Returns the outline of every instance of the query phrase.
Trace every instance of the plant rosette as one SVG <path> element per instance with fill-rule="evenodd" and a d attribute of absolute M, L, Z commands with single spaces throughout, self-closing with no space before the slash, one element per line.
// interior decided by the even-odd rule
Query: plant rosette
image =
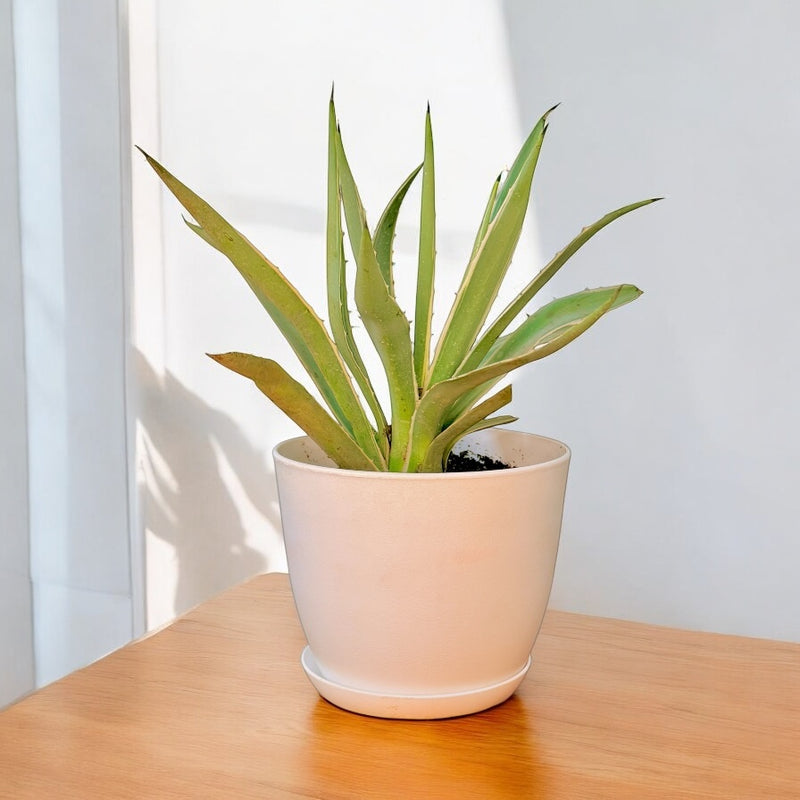
<path fill-rule="evenodd" d="M 370 228 L 345 152 L 332 98 L 329 105 L 326 252 L 328 327 L 286 276 L 213 208 L 146 153 L 149 164 L 194 220 L 185 223 L 203 240 L 229 258 L 291 346 L 312 383 L 314 394 L 271 359 L 239 352 L 211 355 L 216 362 L 248 378 L 307 435 L 278 445 L 274 453 L 290 577 L 300 618 L 309 642 L 301 663 L 318 692 L 341 707 L 378 716 L 428 718 L 469 713 L 505 700 L 523 679 L 552 584 L 570 451 L 557 441 L 497 428 L 517 419 L 498 412 L 512 401 L 512 386 L 496 387 L 510 372 L 560 350 L 613 310 L 636 299 L 642 292 L 630 284 L 584 290 L 552 301 L 527 314 L 530 301 L 577 251 L 613 220 L 655 201 L 650 199 L 617 208 L 586 227 L 533 276 L 499 313 L 493 308 L 521 233 L 551 109 L 538 120 L 507 173 L 494 180 L 458 291 L 434 346 L 431 326 L 436 255 L 434 155 L 430 108 L 425 118 L 424 157 L 391 198 L 375 226 Z M 421 176 L 419 247 L 412 325 L 395 293 L 393 247 L 397 219 L 409 188 Z M 389 413 L 384 409 L 353 334 L 349 294 L 380 361 L 388 389 Z M 451 454 L 465 442 L 512 468 L 478 473 L 448 473 Z M 344 231 L 356 268 L 348 281 Z"/>

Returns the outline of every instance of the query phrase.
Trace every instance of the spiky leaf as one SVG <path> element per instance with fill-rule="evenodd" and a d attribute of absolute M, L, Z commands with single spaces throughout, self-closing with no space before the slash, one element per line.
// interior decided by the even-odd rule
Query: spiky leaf
<path fill-rule="evenodd" d="M 481 245 L 485 237 L 488 227 L 493 215 L 495 201 L 501 182 L 502 174 L 499 174 L 492 186 L 490 193 L 474 242 L 468 263 L 473 260 Z"/>
<path fill-rule="evenodd" d="M 375 435 L 338 351 L 320 319 L 298 291 L 283 275 L 280 270 L 204 200 L 182 183 L 147 153 L 141 151 L 158 176 L 195 221 L 202 232 L 202 238 L 230 259 L 289 343 L 336 418 L 376 465 L 382 464 L 383 457 L 375 440 Z"/>
<path fill-rule="evenodd" d="M 516 330 L 498 340 L 481 363 L 485 365 L 510 359 L 534 349 L 540 348 L 567 332 L 573 326 L 580 326 L 585 318 L 611 301 L 608 311 L 618 308 L 638 298 L 642 292 L 636 287 L 629 284 L 611 287 L 590 289 L 557 299 L 539 309 L 520 324 Z M 455 403 L 448 417 L 454 418 L 471 405 L 500 379 L 495 379 L 467 393 Z"/>
<path fill-rule="evenodd" d="M 387 205 L 376 226 L 373 238 L 373 242 L 378 263 L 382 274 L 391 294 L 394 296 L 393 257 L 393 244 L 397 220 L 402 203 L 412 183 L 422 168 L 422 163 L 414 169 L 397 190 Z"/>
<path fill-rule="evenodd" d="M 415 375 L 418 386 L 424 389 L 427 384 L 430 354 L 431 332 L 433 305 L 436 246 L 435 223 L 435 187 L 434 158 L 430 108 L 429 106 L 426 115 L 421 207 L 418 265 L 414 322 L 414 335 L 413 348 Z"/>
<path fill-rule="evenodd" d="M 617 209 L 605 215 L 594 223 L 582 229 L 579 235 L 553 257 L 503 311 L 481 337 L 456 373 L 463 373 L 473 369 L 482 362 L 487 353 L 501 335 L 532 299 L 576 252 L 597 233 L 616 219 L 632 211 L 662 199 L 654 198 L 633 203 Z"/>
<path fill-rule="evenodd" d="M 342 427 L 325 410 L 302 385 L 294 379 L 275 361 L 239 352 L 209 355 L 212 359 L 231 370 L 252 380 L 260 391 L 264 394 L 314 440 L 326 454 L 341 468 L 357 470 L 376 471 L 377 467 Z"/>
<path fill-rule="evenodd" d="M 522 174 L 527 168 L 527 163 L 531 152 L 540 148 L 542 139 L 546 130 L 546 121 L 550 114 L 557 108 L 559 104 L 555 104 L 543 114 L 534 129 L 516 157 L 499 191 L 493 207 L 492 214 L 492 220 L 503 205 L 508 193 L 512 190 Z"/>
<path fill-rule="evenodd" d="M 533 177 L 546 128 L 546 113 L 537 123 L 522 148 L 515 162 L 515 171 L 509 173 L 495 200 L 496 211 L 477 252 L 469 264 L 444 327 L 434 355 L 430 382 L 435 383 L 450 378 L 466 357 L 486 319 L 508 269 L 520 235 L 527 210 Z"/>
<path fill-rule="evenodd" d="M 372 412 L 377 425 L 376 438 L 384 460 L 388 458 L 387 421 L 370 379 L 354 338 L 351 324 L 347 291 L 346 272 L 340 202 L 336 118 L 332 96 L 329 107 L 328 176 L 326 256 L 326 268 L 328 311 L 332 335 L 335 343 L 362 392 L 364 397 Z"/>
<path fill-rule="evenodd" d="M 512 396 L 512 386 L 507 386 L 488 399 L 470 409 L 463 414 L 434 438 L 430 445 L 418 471 L 423 472 L 437 472 L 443 469 L 449 454 L 455 444 L 469 432 L 476 430 L 476 426 L 484 422 L 489 415 L 511 402 Z M 514 421 L 516 417 L 500 417 L 505 422 L 493 421 L 492 426 Z"/>
<path fill-rule="evenodd" d="M 416 404 L 417 392 L 414 374 L 409 322 L 395 300 L 381 274 L 368 228 L 365 214 L 340 137 L 337 131 L 337 157 L 339 161 L 340 187 L 349 237 L 356 259 L 355 301 L 359 314 L 382 363 L 388 381 L 392 422 L 389 470 L 400 470 L 405 457 L 411 420 Z"/>
<path fill-rule="evenodd" d="M 638 298 L 642 293 L 637 287 L 627 284 L 617 286 L 589 289 L 556 299 L 543 306 L 523 321 L 515 331 L 499 339 L 487 355 L 483 363 L 492 363 L 515 357 L 532 349 L 543 346 L 557 338 L 574 326 L 579 326 L 586 317 L 605 307 L 610 302 L 609 311 L 620 307 Z"/>
<path fill-rule="evenodd" d="M 463 413 L 463 401 L 475 390 L 487 391 L 497 379 L 522 366 L 552 354 L 579 336 L 615 305 L 616 296 L 612 296 L 604 305 L 541 345 L 535 345 L 528 351 L 520 355 L 480 367 L 472 371 L 436 384 L 422 398 L 412 421 L 411 443 L 406 461 L 406 471 L 417 471 L 434 439 L 447 424 Z"/>

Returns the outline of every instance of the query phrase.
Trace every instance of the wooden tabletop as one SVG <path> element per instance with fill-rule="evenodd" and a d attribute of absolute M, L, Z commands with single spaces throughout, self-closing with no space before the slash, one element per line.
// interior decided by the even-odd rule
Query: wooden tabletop
<path fill-rule="evenodd" d="M 216 598 L 166 628 L 26 698 L 0 714 L 0 798 L 38 799 L 251 798 L 458 798 L 564 798 L 732 798 L 800 798 L 800 645 L 690 632 L 549 611 L 534 652 L 534 666 L 516 695 L 503 705 L 474 716 L 435 722 L 386 721 L 349 714 L 318 698 L 297 661 L 304 643 L 285 575 L 263 575 Z"/>

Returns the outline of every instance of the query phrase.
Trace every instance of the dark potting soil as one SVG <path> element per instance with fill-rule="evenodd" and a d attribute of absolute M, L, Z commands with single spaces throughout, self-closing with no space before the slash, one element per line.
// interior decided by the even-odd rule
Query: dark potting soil
<path fill-rule="evenodd" d="M 478 454 L 467 450 L 462 452 L 457 453 L 451 452 L 447 460 L 445 473 L 466 472 L 487 471 L 494 470 L 509 469 L 510 465 L 486 455 Z"/>

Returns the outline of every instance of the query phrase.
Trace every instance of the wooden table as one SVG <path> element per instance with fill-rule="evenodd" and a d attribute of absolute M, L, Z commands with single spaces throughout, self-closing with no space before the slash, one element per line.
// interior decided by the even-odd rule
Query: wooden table
<path fill-rule="evenodd" d="M 12 799 L 133 798 L 270 798 L 458 798 L 638 798 L 800 798 L 800 645 L 695 633 L 549 611 L 534 653 L 534 666 L 516 696 L 503 705 L 475 716 L 436 722 L 398 722 L 361 717 L 340 710 L 317 698 L 297 661 L 304 642 L 284 575 L 263 575 L 212 600 L 165 629 L 39 691 L 0 714 L 0 797 Z"/>

